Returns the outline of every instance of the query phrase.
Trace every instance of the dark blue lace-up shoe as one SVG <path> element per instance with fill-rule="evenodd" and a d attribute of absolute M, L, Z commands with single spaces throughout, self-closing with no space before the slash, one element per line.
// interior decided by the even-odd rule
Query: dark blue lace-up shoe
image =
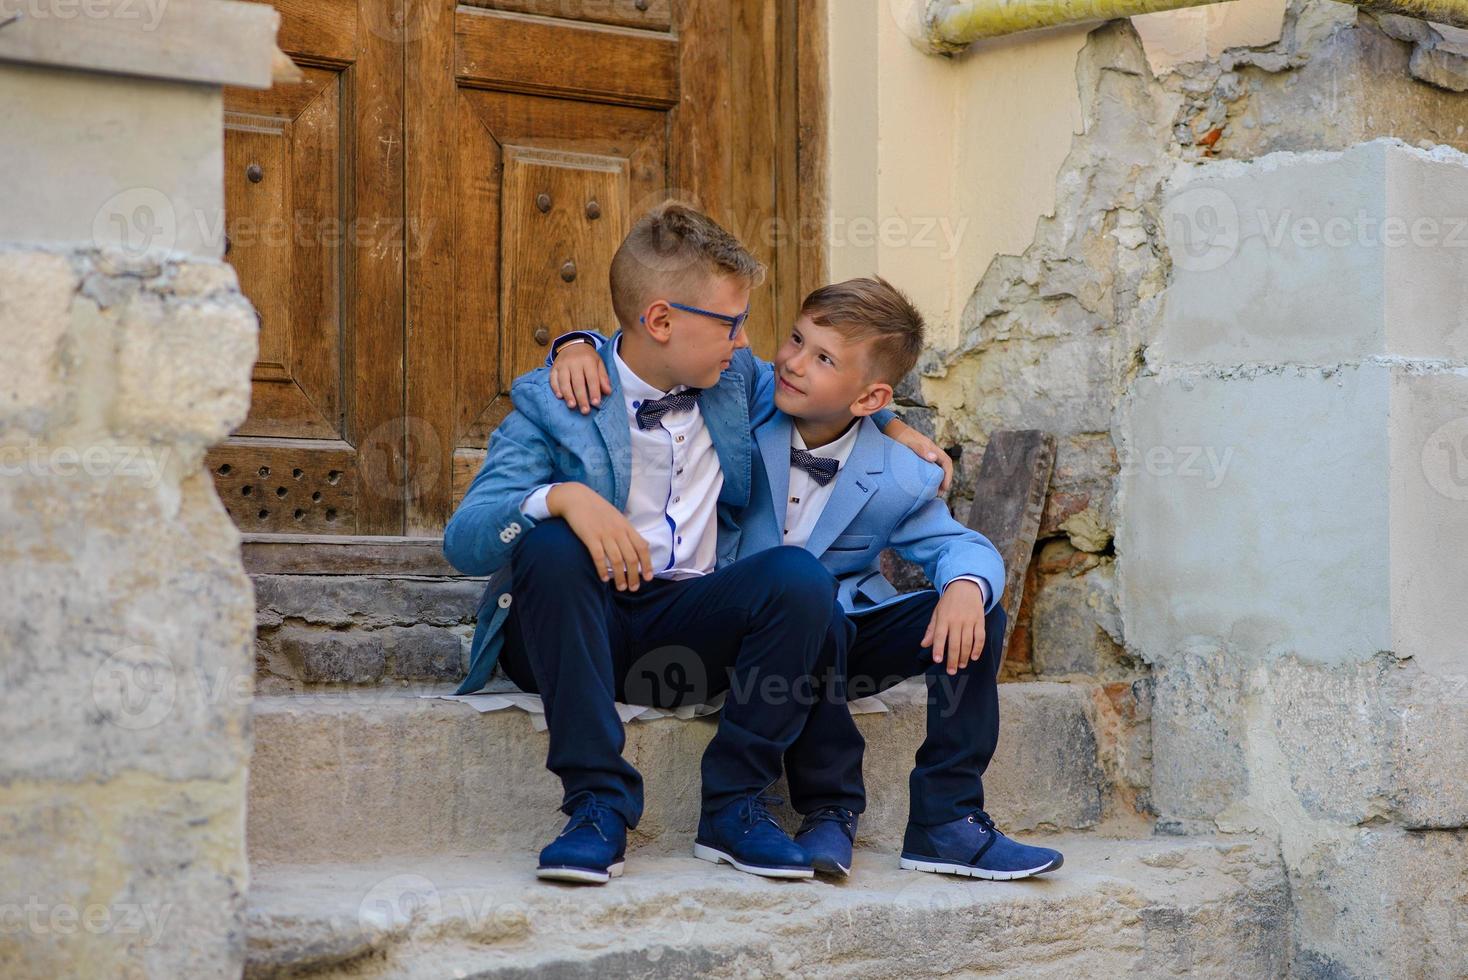
<path fill-rule="evenodd" d="M 795 837 L 795 843 L 805 850 L 816 872 L 847 877 L 850 871 L 858 817 L 853 811 L 837 806 L 826 806 L 806 816 Z"/>
<path fill-rule="evenodd" d="M 558 837 L 541 851 L 537 874 L 539 878 L 579 883 L 602 884 L 623 874 L 626 839 L 626 824 L 621 816 L 589 793 L 583 793 L 570 801 L 577 804 L 566 826 Z"/>
<path fill-rule="evenodd" d="M 734 801 L 711 814 L 706 814 L 701 818 L 693 852 L 695 857 L 715 863 L 726 862 L 742 872 L 773 878 L 811 878 L 814 870 L 805 851 L 784 832 L 767 808 L 783 801 L 777 798 L 755 794 Z"/>
<path fill-rule="evenodd" d="M 1056 850 L 1022 844 L 1008 838 L 998 830 L 985 811 L 977 810 L 964 817 L 948 823 L 926 827 L 908 823 L 900 863 L 902 869 L 960 875 L 991 880 L 1014 880 L 1042 874 L 1058 869 L 1063 864 L 1063 856 Z"/>

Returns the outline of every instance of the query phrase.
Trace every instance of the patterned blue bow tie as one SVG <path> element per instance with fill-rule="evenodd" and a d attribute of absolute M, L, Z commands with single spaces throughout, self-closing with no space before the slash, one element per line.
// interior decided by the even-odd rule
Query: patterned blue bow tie
<path fill-rule="evenodd" d="M 645 431 L 658 427 L 663 416 L 671 412 L 680 412 L 690 410 L 696 405 L 701 389 L 690 388 L 682 392 L 666 395 L 659 399 L 644 401 L 637 407 L 635 414 L 638 428 Z"/>
<path fill-rule="evenodd" d="M 790 455 L 791 465 L 804 471 L 821 486 L 827 485 L 836 475 L 840 465 L 838 459 L 816 456 L 806 450 L 792 447 Z"/>

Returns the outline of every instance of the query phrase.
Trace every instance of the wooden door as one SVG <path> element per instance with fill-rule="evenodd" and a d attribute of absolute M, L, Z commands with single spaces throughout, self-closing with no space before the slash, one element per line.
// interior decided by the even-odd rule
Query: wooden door
<path fill-rule="evenodd" d="M 403 396 L 402 45 L 394 35 L 394 0 L 281 0 L 280 45 L 302 69 L 305 80 L 264 91 L 225 89 L 226 256 L 260 316 L 259 355 L 252 377 L 252 407 L 244 424 L 206 459 L 222 499 L 239 527 L 246 532 L 360 534 L 402 534 L 406 501 L 401 477 Z"/>
<path fill-rule="evenodd" d="M 262 349 L 250 422 L 211 459 L 224 499 L 244 530 L 436 536 L 482 461 L 489 434 L 508 412 L 511 379 L 541 363 L 551 337 L 575 326 L 614 330 L 607 277 L 610 258 L 636 214 L 672 195 L 701 206 L 737 234 L 771 267 L 767 286 L 757 293 L 749 330 L 756 348 L 767 354 L 799 304 L 802 262 L 797 253 L 797 0 L 475 0 L 476 6 L 445 0 L 291 0 L 277 5 L 283 14 L 282 47 L 308 71 L 302 91 L 228 95 L 227 182 L 230 222 L 266 209 L 289 213 L 305 199 L 316 213 L 387 223 L 402 235 L 355 245 L 230 250 L 246 292 L 262 311 Z M 265 151 L 285 184 L 252 183 L 250 164 Z M 335 515 L 301 506 L 297 488 Z"/>

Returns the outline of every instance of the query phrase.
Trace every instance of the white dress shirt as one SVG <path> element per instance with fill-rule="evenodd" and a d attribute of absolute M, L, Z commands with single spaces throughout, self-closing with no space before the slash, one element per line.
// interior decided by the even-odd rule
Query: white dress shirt
<path fill-rule="evenodd" d="M 643 402 L 688 389 L 680 384 L 664 393 L 638 377 L 620 357 L 620 336 L 613 357 L 621 384 L 631 439 L 631 470 L 629 490 L 624 515 L 648 544 L 656 578 L 681 579 L 707 574 L 715 568 L 717 553 L 717 502 L 724 482 L 718 455 L 696 402 L 692 410 L 664 414 L 657 427 L 644 431 L 637 426 L 635 412 Z M 538 521 L 550 518 L 545 499 L 553 483 L 533 489 L 522 502 L 521 512 Z"/>
<path fill-rule="evenodd" d="M 804 470 L 791 464 L 789 476 L 789 497 L 786 504 L 784 528 L 784 544 L 805 547 L 836 485 L 840 470 L 845 466 L 856 443 L 862 421 L 858 418 L 835 440 L 814 448 L 806 446 L 797 426 L 791 425 L 791 447 L 808 451 L 817 456 L 836 460 L 838 464 L 837 476 L 823 486 Z M 982 578 L 970 575 L 959 575 L 950 581 L 968 580 L 979 585 L 984 605 L 988 605 L 988 587 Z"/>

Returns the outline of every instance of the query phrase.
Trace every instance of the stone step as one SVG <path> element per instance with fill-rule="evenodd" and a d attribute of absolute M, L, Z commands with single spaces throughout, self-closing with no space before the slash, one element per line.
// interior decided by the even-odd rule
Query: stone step
<path fill-rule="evenodd" d="M 419 683 L 458 683 L 467 672 L 474 611 L 486 583 L 481 579 L 396 575 L 298 575 L 252 574 L 257 603 L 256 684 L 258 694 L 273 695 L 322 687 L 389 686 Z"/>
<path fill-rule="evenodd" d="M 249 785 L 248 834 L 252 860 L 308 862 L 402 854 L 535 852 L 561 827 L 559 782 L 544 768 L 548 736 L 533 729 L 531 716 L 517 708 L 481 714 L 468 704 L 377 690 L 258 697 L 252 710 L 255 746 Z M 1014 831 L 1086 829 L 1102 822 L 1107 778 L 1099 762 L 1091 691 L 1082 685 L 1037 682 L 1000 685 L 1001 740 L 985 782 L 988 808 L 1003 828 Z M 668 851 L 685 850 L 697 825 L 700 757 L 716 726 L 713 718 L 629 722 L 626 755 L 646 778 L 646 810 L 631 845 Z M 899 843 L 907 816 L 907 784 L 914 754 L 925 730 L 926 705 L 897 700 L 886 713 L 857 716 L 867 744 L 865 768 L 870 803 L 861 825 L 863 841 L 890 846 Z"/>
<path fill-rule="evenodd" d="M 1084 833 L 1038 840 L 1065 852 L 1065 866 L 1042 878 L 1002 883 L 900 871 L 894 852 L 858 851 L 852 877 L 838 884 L 819 879 L 779 883 L 716 867 L 683 854 L 634 854 L 624 876 L 598 888 L 537 882 L 530 854 L 432 857 L 307 866 L 254 864 L 249 897 L 247 978 L 312 978 L 675 977 L 828 976 L 863 978 L 948 975 L 1021 976 L 1026 978 L 1224 976 L 1269 978 L 1287 975 L 1290 924 L 1287 883 L 1275 849 L 1249 838 L 1150 838 L 1119 840 Z"/>

